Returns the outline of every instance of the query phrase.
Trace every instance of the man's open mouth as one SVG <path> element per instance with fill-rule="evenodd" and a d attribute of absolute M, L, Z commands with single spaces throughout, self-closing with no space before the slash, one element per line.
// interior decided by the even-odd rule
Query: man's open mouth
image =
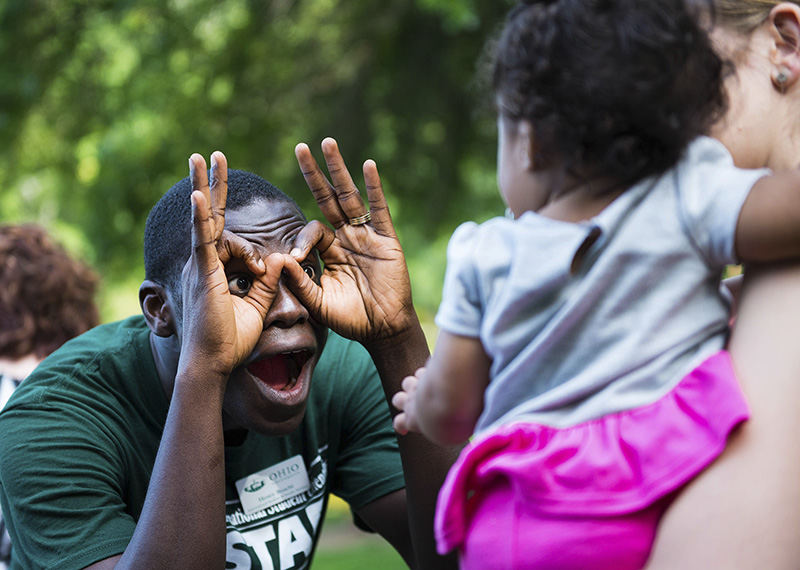
<path fill-rule="evenodd" d="M 262 381 L 275 390 L 290 390 L 295 386 L 304 366 L 312 355 L 310 351 L 304 349 L 282 353 L 253 362 L 246 367 L 248 372 Z"/>

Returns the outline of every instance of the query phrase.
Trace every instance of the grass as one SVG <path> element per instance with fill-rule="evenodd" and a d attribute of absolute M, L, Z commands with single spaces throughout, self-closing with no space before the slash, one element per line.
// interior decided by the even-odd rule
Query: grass
<path fill-rule="evenodd" d="M 312 570 L 348 570 L 372 568 L 379 568 L 383 570 L 407 570 L 408 567 L 397 552 L 379 535 L 362 531 L 354 526 L 349 509 L 345 503 L 332 495 L 322 532 L 313 562 L 311 566 Z"/>
<path fill-rule="evenodd" d="M 312 566 L 313 570 L 347 570 L 377 568 L 384 570 L 408 570 L 402 559 L 388 544 L 384 545 L 378 544 L 371 544 L 353 545 L 339 550 L 319 549 L 316 554 Z"/>

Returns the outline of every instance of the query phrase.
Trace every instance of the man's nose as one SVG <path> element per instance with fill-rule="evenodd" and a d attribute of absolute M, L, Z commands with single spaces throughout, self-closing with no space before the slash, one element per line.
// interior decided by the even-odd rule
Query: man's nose
<path fill-rule="evenodd" d="M 301 324 L 307 321 L 309 317 L 308 311 L 299 301 L 281 279 L 278 285 L 278 291 L 270 309 L 267 314 L 265 320 L 265 327 L 276 326 L 283 328 L 288 328 L 297 324 Z"/>

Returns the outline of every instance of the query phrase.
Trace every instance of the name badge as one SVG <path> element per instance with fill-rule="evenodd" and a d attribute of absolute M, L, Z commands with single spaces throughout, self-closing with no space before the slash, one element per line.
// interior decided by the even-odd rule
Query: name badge
<path fill-rule="evenodd" d="M 308 474 L 304 463 L 300 454 L 238 480 L 235 483 L 242 507 L 244 513 L 250 515 L 309 490 L 310 486 Z"/>

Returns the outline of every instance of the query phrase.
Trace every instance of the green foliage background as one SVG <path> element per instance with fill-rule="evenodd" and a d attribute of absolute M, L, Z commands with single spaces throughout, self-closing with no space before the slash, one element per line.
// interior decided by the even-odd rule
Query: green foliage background
<path fill-rule="evenodd" d="M 136 289 L 143 276 L 141 237 L 149 207 L 177 180 L 186 175 L 189 154 L 224 150 L 232 167 L 257 172 L 295 197 L 311 218 L 319 215 L 300 174 L 292 152 L 296 142 L 307 141 L 319 158 L 319 142 L 326 136 L 335 136 L 357 181 L 364 158 L 376 159 L 412 273 L 415 302 L 424 319 L 429 319 L 439 303 L 447 239 L 457 224 L 468 219 L 482 220 L 503 212 L 495 181 L 496 134 L 490 99 L 477 74 L 485 44 L 501 22 L 510 2 L 491 0 L 117 0 L 0 0 L 0 222 L 36 221 L 46 226 L 67 248 L 96 266 L 103 280 L 101 300 L 104 321 L 137 312 Z"/>

